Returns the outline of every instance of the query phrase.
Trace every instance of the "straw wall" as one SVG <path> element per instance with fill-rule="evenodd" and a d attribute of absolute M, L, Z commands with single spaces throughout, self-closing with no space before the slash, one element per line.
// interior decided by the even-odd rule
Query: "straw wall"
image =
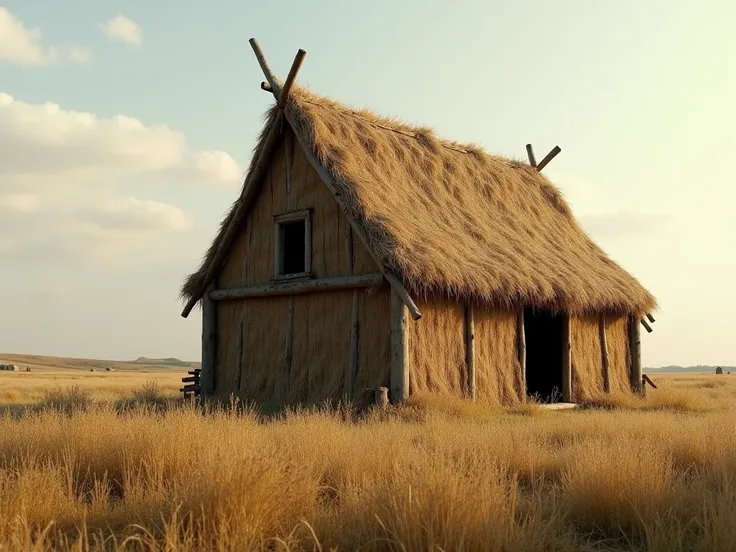
<path fill-rule="evenodd" d="M 345 395 L 351 332 L 352 290 L 282 297 L 260 298 L 218 302 L 218 361 L 216 373 L 216 392 L 223 397 L 236 392 L 241 398 L 271 405 L 320 402 L 326 399 L 340 400 Z M 348 223 L 325 185 L 314 170 L 287 129 L 287 138 L 276 150 L 262 188 L 242 231 L 235 241 L 219 279 L 219 287 L 230 287 L 268 284 L 273 276 L 275 248 L 275 226 L 272 215 L 308 208 L 312 210 L 312 271 L 317 278 L 378 272 L 377 267 L 365 247 L 353 236 Z M 371 295 L 359 289 L 359 316 L 358 369 L 356 381 L 356 397 L 369 400 L 371 393 L 361 393 L 365 389 L 389 384 L 390 356 L 389 292 L 385 289 Z M 287 327 L 290 314 L 293 311 L 292 357 L 288 382 L 286 372 Z M 353 259 L 350 263 L 348 242 L 353 239 Z M 238 348 L 242 326 L 242 357 L 238 358 Z"/>
<path fill-rule="evenodd" d="M 513 311 L 474 307 L 475 333 L 476 399 L 505 405 L 519 402 L 522 392 L 521 374 L 517 346 L 517 313 Z"/>
<path fill-rule="evenodd" d="M 570 320 L 571 356 L 573 401 L 578 402 L 592 399 L 604 392 L 604 379 L 600 338 L 599 321 L 599 316 L 587 317 L 580 317 L 572 316 Z"/>
<path fill-rule="evenodd" d="M 616 318 L 606 318 L 606 327 L 609 357 L 609 368 L 611 387 L 611 392 L 620 392 L 631 393 L 630 378 L 630 365 L 628 335 L 628 316 L 621 316 Z"/>

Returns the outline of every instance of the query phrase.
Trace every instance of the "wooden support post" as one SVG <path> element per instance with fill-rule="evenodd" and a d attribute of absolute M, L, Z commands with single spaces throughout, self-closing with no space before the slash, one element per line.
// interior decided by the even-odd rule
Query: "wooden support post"
<path fill-rule="evenodd" d="M 562 401 L 568 403 L 573 402 L 572 376 L 571 345 L 570 316 L 565 312 L 563 320 L 563 337 L 562 385 Z"/>
<path fill-rule="evenodd" d="M 536 168 L 538 166 L 537 165 L 532 145 L 527 143 L 526 147 L 529 163 L 532 167 Z"/>
<path fill-rule="evenodd" d="M 402 402 L 409 396 L 409 378 L 408 333 L 407 329 L 409 313 L 405 305 L 396 290 L 392 288 L 391 297 L 391 330 L 390 334 L 391 350 L 391 373 L 390 382 L 391 402 L 395 404 Z"/>
<path fill-rule="evenodd" d="M 270 90 L 278 100 L 278 98 L 281 92 L 281 83 L 270 68 L 266 59 L 256 39 L 252 37 L 249 41 L 259 64 L 268 82 Z"/>
<path fill-rule="evenodd" d="M 526 402 L 527 396 L 526 373 L 526 344 L 524 318 L 524 308 L 520 308 L 517 317 L 517 348 L 520 371 L 520 398 L 522 402 Z"/>
<path fill-rule="evenodd" d="M 640 327 L 638 317 L 630 315 L 628 325 L 630 361 L 630 381 L 632 389 L 635 393 L 641 394 L 642 375 L 641 362 Z"/>
<path fill-rule="evenodd" d="M 357 289 L 353 290 L 351 315 L 350 346 L 348 359 L 346 385 L 346 391 L 349 401 L 355 401 L 355 383 L 357 378 L 358 364 L 359 340 L 359 295 Z M 352 275 L 354 268 L 354 260 L 352 230 L 349 226 L 346 241 L 346 267 L 348 274 Z"/>
<path fill-rule="evenodd" d="M 237 361 L 236 365 L 237 373 L 237 390 L 239 394 L 242 390 L 242 382 L 243 360 L 243 352 L 244 330 L 244 322 L 241 316 L 239 324 L 238 336 L 237 349 Z"/>
<path fill-rule="evenodd" d="M 216 350 L 217 348 L 217 311 L 216 304 L 212 302 L 207 292 L 202 298 L 202 324 L 201 379 L 201 396 L 208 396 L 214 394 L 215 387 Z M 215 283 L 211 282 L 207 289 L 210 290 L 215 287 Z"/>
<path fill-rule="evenodd" d="M 541 162 L 540 161 L 536 168 L 540 173 L 545 166 L 555 157 L 561 152 L 561 148 L 559 146 L 555 146 Z"/>
<path fill-rule="evenodd" d="M 284 368 L 285 381 L 284 388 L 284 403 L 287 401 L 290 384 L 290 379 L 292 366 L 293 350 L 294 313 L 294 298 L 293 296 L 289 299 L 286 324 L 285 341 Z"/>
<path fill-rule="evenodd" d="M 476 393 L 476 377 L 475 354 L 475 337 L 474 314 L 474 308 L 472 304 L 465 305 L 465 337 L 466 355 L 467 377 L 467 389 L 469 398 L 475 401 Z"/>
<path fill-rule="evenodd" d="M 603 379 L 604 393 L 610 393 L 610 377 L 609 356 L 607 344 L 606 325 L 605 315 L 601 314 L 599 318 L 599 335 L 602 360 Z"/>

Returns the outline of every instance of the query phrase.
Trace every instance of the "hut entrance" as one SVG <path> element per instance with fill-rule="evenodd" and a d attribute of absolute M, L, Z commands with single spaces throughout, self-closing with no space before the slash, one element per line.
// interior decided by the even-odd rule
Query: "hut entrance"
<path fill-rule="evenodd" d="M 549 310 L 525 308 L 524 313 L 524 329 L 526 345 L 526 373 L 527 395 L 531 397 L 536 396 L 539 401 L 546 403 L 559 402 L 562 398 L 563 329 L 564 317 L 563 313 L 555 315 Z"/>

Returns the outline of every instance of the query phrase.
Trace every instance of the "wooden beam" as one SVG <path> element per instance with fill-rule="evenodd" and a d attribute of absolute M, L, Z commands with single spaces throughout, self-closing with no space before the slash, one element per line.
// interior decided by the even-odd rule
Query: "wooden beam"
<path fill-rule="evenodd" d="M 201 372 L 200 381 L 201 383 L 202 395 L 213 395 L 215 388 L 215 376 L 217 337 L 217 311 L 216 304 L 211 301 L 206 293 L 202 299 L 202 317 Z M 215 285 L 213 281 L 208 287 L 208 290 L 214 289 Z"/>
<path fill-rule="evenodd" d="M 522 402 L 526 402 L 527 396 L 526 371 L 526 344 L 524 318 L 524 309 L 521 308 L 517 316 L 517 350 L 520 369 L 520 385 L 521 387 L 520 398 Z"/>
<path fill-rule="evenodd" d="M 249 287 L 227 288 L 213 290 L 209 294 L 210 299 L 214 301 L 241 299 L 255 297 L 284 296 L 318 292 L 377 286 L 383 279 L 383 275 L 376 273 L 359 275 L 317 279 L 311 279 L 276 283 Z"/>
<path fill-rule="evenodd" d="M 310 163 L 329 189 L 355 233 L 369 252 L 382 273 L 402 300 L 409 310 L 413 319 L 417 320 L 421 318 L 421 313 L 401 281 L 384 267 L 374 252 L 369 242 L 365 231 L 361 224 L 350 215 L 350 211 L 338 188 L 337 184 L 331 174 L 315 155 L 310 145 L 302 136 L 295 121 L 288 111 L 284 111 L 286 118 L 294 131 L 303 151 Z"/>
<path fill-rule="evenodd" d="M 359 341 L 359 296 L 356 288 L 353 292 L 351 314 L 350 337 L 350 345 L 346 377 L 346 393 L 349 401 L 355 401 L 355 382 L 357 377 L 358 365 Z M 352 229 L 348 225 L 346 240 L 346 271 L 349 275 L 353 275 L 354 269 L 354 258 Z M 382 277 L 380 281 L 385 281 Z"/>
<path fill-rule="evenodd" d="M 566 403 L 573 403 L 572 375 L 571 350 L 571 342 L 570 319 L 569 314 L 564 314 L 563 323 L 563 330 L 562 381 L 562 401 Z"/>
<path fill-rule="evenodd" d="M 644 318 L 640 319 L 641 324 L 644 326 L 648 333 L 652 333 L 653 329 L 652 328 L 646 320 L 647 319 Z"/>
<path fill-rule="evenodd" d="M 253 170 L 248 176 L 237 205 L 233 220 L 240 220 L 244 210 L 247 212 L 258 190 L 258 183 L 268 167 L 268 162 L 271 156 L 273 147 L 280 134 L 281 128 L 282 112 L 279 112 L 265 139 L 255 166 Z M 204 293 L 204 288 L 214 277 L 230 248 L 231 243 L 241 226 L 234 224 L 230 224 L 222 238 L 215 254 L 206 272 L 203 286 L 193 296 L 186 305 L 181 315 L 186 318 Z"/>
<path fill-rule="evenodd" d="M 602 359 L 603 381 L 604 389 L 605 393 L 610 393 L 610 373 L 609 354 L 607 345 L 606 324 L 605 315 L 601 314 L 599 318 L 599 335 Z"/>
<path fill-rule="evenodd" d="M 651 313 L 647 313 L 646 316 L 651 323 L 654 323 L 656 321 L 652 314 Z"/>
<path fill-rule="evenodd" d="M 529 163 L 532 167 L 536 168 L 537 166 L 536 160 L 534 155 L 533 148 L 531 144 L 527 144 L 526 147 Z"/>
<path fill-rule="evenodd" d="M 293 61 L 292 65 L 278 99 L 277 106 L 279 109 L 283 109 L 287 102 L 289 93 L 294 83 L 297 74 L 301 66 L 306 55 L 306 53 L 303 49 L 299 49 Z"/>
<path fill-rule="evenodd" d="M 561 148 L 559 146 L 555 146 L 547 155 L 537 166 L 537 170 L 540 172 L 551 162 L 553 158 L 561 152 Z"/>
<path fill-rule="evenodd" d="M 409 383 L 408 324 L 408 309 L 395 289 L 392 289 L 391 298 L 391 329 L 390 333 L 391 355 L 390 390 L 392 403 L 397 404 L 402 402 L 408 398 L 409 390 Z"/>
<path fill-rule="evenodd" d="M 268 82 L 264 81 L 262 81 L 260 87 L 261 89 L 270 93 L 273 93 L 273 91 L 270 84 Z"/>
<path fill-rule="evenodd" d="M 635 393 L 641 394 L 642 382 L 641 357 L 640 336 L 640 326 L 637 317 L 630 316 L 628 324 L 628 329 L 630 360 L 630 381 L 632 389 Z"/>
<path fill-rule="evenodd" d="M 236 364 L 237 374 L 237 392 L 240 393 L 242 389 L 242 381 L 243 359 L 243 352 L 244 330 L 244 322 L 241 316 L 239 323 L 238 333 L 237 352 L 237 360 Z"/>
<path fill-rule="evenodd" d="M 294 310 L 294 297 L 292 296 L 289 301 L 287 314 L 285 338 L 284 367 L 285 382 L 284 387 L 284 403 L 286 403 L 290 386 L 290 379 L 292 367 L 293 353 Z"/>
<path fill-rule="evenodd" d="M 472 304 L 465 305 L 465 338 L 466 358 L 468 389 L 468 397 L 475 401 L 476 391 L 476 378 L 475 355 L 475 337 L 474 314 L 474 309 Z"/>
<path fill-rule="evenodd" d="M 278 100 L 281 92 L 281 82 L 272 71 L 256 39 L 252 37 L 249 41 L 259 64 L 275 98 Z"/>

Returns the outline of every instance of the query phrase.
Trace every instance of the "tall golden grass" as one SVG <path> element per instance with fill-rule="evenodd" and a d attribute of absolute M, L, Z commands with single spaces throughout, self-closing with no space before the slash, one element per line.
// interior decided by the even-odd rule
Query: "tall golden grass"
<path fill-rule="evenodd" d="M 226 407 L 203 414 L 194 407 L 169 405 L 168 411 L 140 404 L 157 400 L 153 387 L 137 403 L 97 403 L 92 396 L 81 408 L 63 409 L 63 392 L 41 408 L 0 418 L 0 550 L 10 550 L 361 550 L 732 550 L 736 541 L 736 377 L 722 376 L 657 378 L 660 389 L 650 390 L 647 399 L 613 399 L 575 411 L 544 411 L 532 405 L 506 411 L 458 400 L 417 397 L 408 406 L 359 416 L 344 409 L 293 411 L 267 420 L 246 408 Z M 79 388 L 69 398 L 85 395 Z"/>

